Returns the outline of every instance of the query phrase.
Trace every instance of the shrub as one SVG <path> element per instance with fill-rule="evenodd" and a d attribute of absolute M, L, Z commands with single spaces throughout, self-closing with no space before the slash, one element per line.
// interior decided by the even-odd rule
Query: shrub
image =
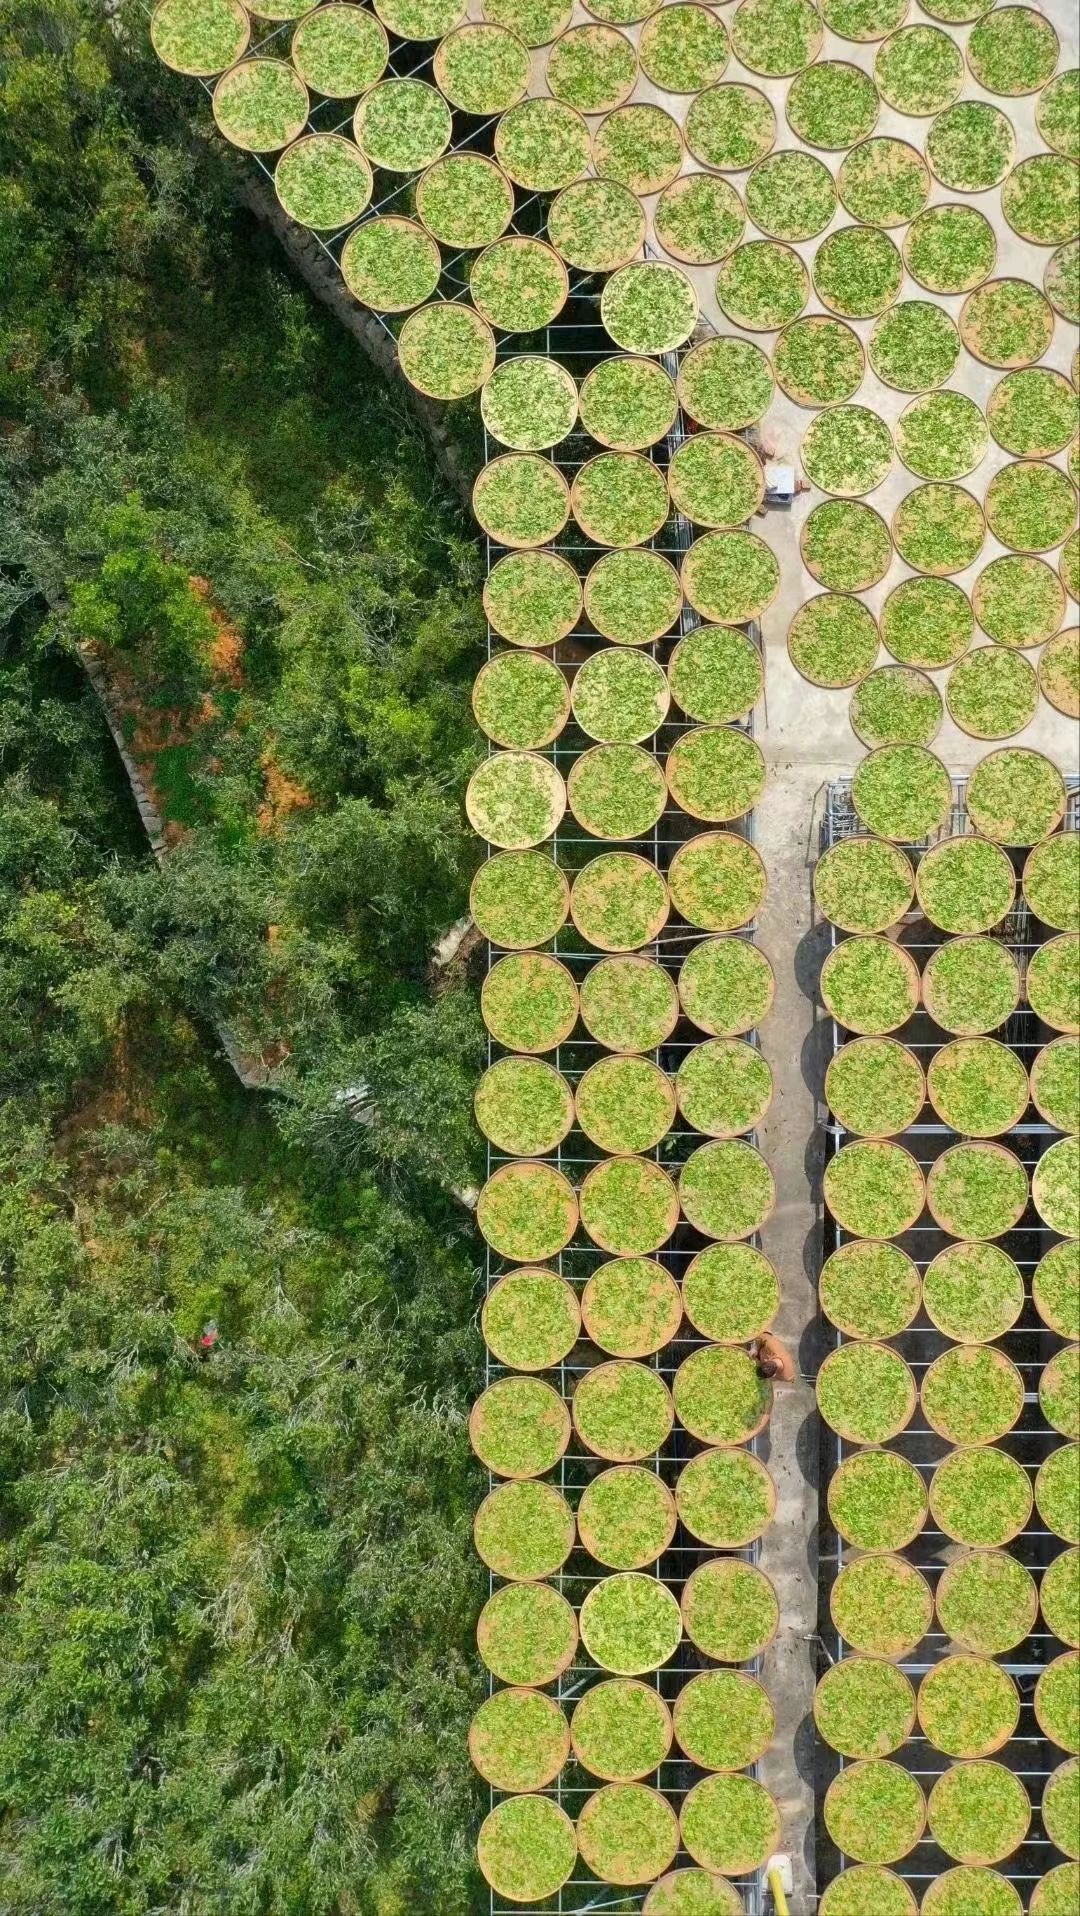
<path fill-rule="evenodd" d="M 977 1551 L 955 1558 L 946 1567 L 937 1587 L 936 1604 L 939 1622 L 948 1637 L 966 1650 L 985 1657 L 1001 1655 L 1021 1644 L 1034 1625 L 1038 1609 L 1038 1594 L 1032 1574 L 1014 1557 L 1002 1551 Z"/>
<path fill-rule="evenodd" d="M 1016 1264 L 997 1246 L 986 1242 L 951 1244 L 933 1259 L 923 1279 L 923 1298 L 928 1315 L 945 1336 L 961 1344 L 987 1343 L 1005 1334 L 1019 1317 L 1024 1301 L 1024 1283 Z"/>
<path fill-rule="evenodd" d="M 561 1492 L 552 1485 L 534 1478 L 503 1483 L 490 1492 L 478 1509 L 474 1523 L 474 1541 L 477 1552 L 489 1570 L 508 1580 L 530 1582 L 555 1574 L 567 1559 L 574 1542 L 574 1516 Z"/>
<path fill-rule="evenodd" d="M 579 1337 L 581 1320 L 576 1294 L 564 1278 L 545 1270 L 518 1269 L 501 1278 L 490 1291 L 482 1309 L 481 1326 L 484 1339 L 497 1360 L 509 1368 L 529 1372 L 552 1369 L 570 1352 Z"/>
<path fill-rule="evenodd" d="M 672 1737 L 670 1712 L 655 1690 L 638 1681 L 617 1679 L 599 1682 L 586 1692 L 576 1705 L 571 1720 L 571 1736 L 576 1759 L 589 1773 L 611 1782 L 635 1781 L 655 1771 L 668 1755 Z"/>
<path fill-rule="evenodd" d="M 638 1675 L 660 1667 L 674 1655 L 681 1637 L 681 1618 L 677 1602 L 668 1588 L 652 1577 L 631 1572 L 603 1579 L 591 1588 L 582 1603 L 580 1620 L 582 1640 L 590 1656 L 602 1668 L 620 1675 Z"/>
<path fill-rule="evenodd" d="M 818 1732 L 829 1746 L 850 1758 L 880 1758 L 888 1756 L 907 1741 L 915 1722 L 915 1695 L 907 1676 L 888 1662 L 855 1657 L 843 1659 L 832 1667 L 819 1682 L 814 1693 L 813 1713 Z"/>
<path fill-rule="evenodd" d="M 579 1539 L 583 1547 L 604 1566 L 619 1571 L 637 1570 L 654 1561 L 670 1545 L 676 1526 L 675 1501 L 663 1481 L 651 1470 L 634 1466 L 619 1466 L 592 1479 L 582 1495 L 577 1514 Z"/>
<path fill-rule="evenodd" d="M 823 1266 L 819 1282 L 820 1303 L 828 1319 L 848 1336 L 858 1339 L 880 1339 L 895 1336 L 912 1322 L 920 1306 L 921 1286 L 918 1272 L 909 1256 L 892 1243 L 857 1239 L 833 1252 Z"/>
<path fill-rule="evenodd" d="M 601 1265 L 589 1280 L 582 1297 L 582 1313 L 587 1334 L 602 1349 L 617 1357 L 644 1357 L 665 1346 L 674 1336 L 682 1319 L 682 1296 L 673 1278 L 656 1262 L 647 1258 L 625 1258 Z"/>
<path fill-rule="evenodd" d="M 596 1366 L 579 1379 L 573 1397 L 573 1423 L 580 1439 L 593 1453 L 615 1463 L 633 1463 L 663 1447 L 673 1422 L 671 1396 L 657 1372 L 641 1364 L 618 1361 Z"/>
<path fill-rule="evenodd" d="M 830 1592 L 830 1609 L 834 1626 L 852 1649 L 864 1655 L 892 1658 L 908 1656 L 924 1638 L 932 1623 L 933 1599 L 930 1587 L 920 1572 L 902 1558 L 886 1555 L 872 1555 L 859 1558 L 842 1568 Z"/>

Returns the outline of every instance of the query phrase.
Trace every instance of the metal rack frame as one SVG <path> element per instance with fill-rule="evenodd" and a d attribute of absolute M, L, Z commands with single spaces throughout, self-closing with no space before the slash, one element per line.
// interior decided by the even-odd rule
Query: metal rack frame
<path fill-rule="evenodd" d="M 994 1659 L 1017 1683 L 1022 1710 L 1015 1734 L 995 1758 L 1016 1773 L 1032 1798 L 1032 1822 L 1025 1844 L 995 1867 L 1025 1894 L 1061 1857 L 1043 1833 L 1039 1805 L 1047 1777 L 1067 1756 L 1040 1733 L 1031 1703 L 1040 1670 L 1063 1649 L 1039 1618 L 1030 1633 L 1012 1652 Z M 1024 1275 L 1028 1295 L 1018 1323 L 996 1343 L 1019 1368 L 1025 1384 L 1024 1409 L 1016 1428 L 998 1441 L 1033 1476 L 1046 1455 L 1065 1440 L 1041 1418 L 1037 1390 L 1042 1367 L 1064 1342 L 1042 1323 L 1030 1298 L 1030 1280 L 1038 1261 L 1056 1237 L 1040 1222 L 1030 1202 L 1018 1226 L 999 1241 Z M 858 1555 L 833 1530 L 822 1498 L 821 1645 L 830 1664 L 852 1654 L 830 1621 L 829 1594 L 840 1569 Z M 929 1428 L 919 1408 L 910 1425 L 887 1445 L 914 1463 L 925 1481 L 953 1447 Z M 911 1327 L 888 1341 L 906 1360 L 919 1382 L 928 1365 L 953 1342 L 936 1329 L 922 1309 Z M 987 934 L 1003 943 L 1022 966 L 1050 934 L 1032 915 L 1018 888 L 1018 901 L 1002 923 Z M 963 1550 L 929 1522 L 901 1556 L 922 1571 L 934 1591 L 948 1560 Z M 822 850 L 864 831 L 851 804 L 851 779 L 844 778 L 829 786 L 822 835 Z M 1005 1548 L 1036 1575 L 1068 1546 L 1043 1526 L 1034 1510 L 1025 1530 Z M 1030 1064 L 1033 1054 L 1054 1036 L 1023 1003 L 994 1035 Z M 891 1867 L 918 1893 L 953 1864 L 927 1834 L 912 1852 Z M 959 1136 L 930 1112 L 901 1136 L 924 1171 Z M 927 1792 L 952 1761 L 929 1745 L 917 1727 L 893 1759 L 914 1774 Z M 923 967 L 931 952 L 950 941 L 915 909 L 903 919 L 896 941 Z M 1060 1134 L 1039 1118 L 1022 1120 L 1004 1139 L 1029 1169 Z M 954 1240 L 930 1221 L 922 1221 L 896 1241 L 915 1261 L 921 1277 L 932 1258 Z M 934 1617 L 931 1629 L 912 1654 L 896 1662 L 915 1684 L 947 1654 L 948 1640 Z M 920 1005 L 897 1037 L 924 1060 L 950 1040 Z M 957 778 L 949 820 L 931 839 L 902 847 L 914 861 L 941 838 L 971 831 L 965 804 L 967 778 Z M 823 1485 L 857 1449 L 822 1424 Z M 849 1866 L 821 1827 L 817 1847 L 826 1881 Z M 826 1159 L 831 1158 L 851 1136 L 829 1113 L 826 1120 Z M 1080 825 L 1080 777 L 1068 778 L 1067 830 Z M 825 1213 L 825 1255 L 853 1239 Z M 832 1056 L 853 1036 L 832 1019 Z M 844 1769 L 846 1759 L 825 1751 L 835 1774 Z M 1010 856 L 1019 876 L 1027 851 L 1015 849 Z M 826 1323 L 833 1349 L 849 1340 Z M 832 928 L 830 944 L 833 949 L 846 936 Z"/>

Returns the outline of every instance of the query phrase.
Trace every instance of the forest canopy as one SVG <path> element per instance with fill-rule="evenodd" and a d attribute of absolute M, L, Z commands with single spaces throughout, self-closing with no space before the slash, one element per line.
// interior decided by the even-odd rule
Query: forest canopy
<path fill-rule="evenodd" d="M 408 406 L 288 270 L 273 240 L 236 206 L 195 90 L 165 74 L 148 50 L 143 9 L 125 2 L 110 25 L 94 0 L 0 0 L 0 920 L 0 1903 L 27 1916 L 208 1909 L 224 1912 L 464 1912 L 477 1907 L 470 1838 L 476 1803 L 464 1732 L 480 1693 L 472 1633 L 481 1592 L 469 1531 L 478 1489 L 463 1422 L 478 1379 L 476 1238 L 454 1190 L 475 1181 L 478 1163 L 469 1094 L 481 1048 L 474 992 L 460 963 L 433 977 L 430 947 L 463 912 L 473 860 L 460 797 L 477 753 L 467 700 L 482 633 L 478 553 Z M 98 663 L 128 751 L 164 828 L 165 856 L 153 858 L 81 653 Z M 275 1087 L 245 1091 L 221 1055 L 221 1032 Z"/>

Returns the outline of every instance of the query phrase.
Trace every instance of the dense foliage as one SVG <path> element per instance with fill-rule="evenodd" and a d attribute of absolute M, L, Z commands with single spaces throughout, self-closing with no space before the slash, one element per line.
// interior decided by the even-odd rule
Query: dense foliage
<path fill-rule="evenodd" d="M 411 417 L 230 200 L 228 175 L 202 139 L 196 93 L 143 53 L 140 9 L 106 27 L 96 0 L 0 1 L 0 922 L 0 1904 L 25 1916 L 100 1916 L 102 1912 L 463 1912 L 477 1905 L 468 1838 L 474 1806 L 464 1733 L 478 1694 L 471 1635 L 480 1592 L 468 1534 L 476 1486 L 462 1419 L 476 1388 L 475 1239 L 451 1191 L 476 1175 L 468 1090 L 476 1070 L 479 1019 L 464 978 L 430 986 L 429 946 L 463 911 L 471 854 L 460 794 L 475 753 L 467 701 L 479 621 L 476 556 Z M 153 861 L 77 647 L 88 643 L 105 669 L 129 747 L 166 825 L 167 858 Z M 217 1054 L 216 1023 L 275 1072 L 275 1095 L 243 1092 Z M 342 1093 L 362 1086 L 376 1121 L 359 1125 Z"/>

